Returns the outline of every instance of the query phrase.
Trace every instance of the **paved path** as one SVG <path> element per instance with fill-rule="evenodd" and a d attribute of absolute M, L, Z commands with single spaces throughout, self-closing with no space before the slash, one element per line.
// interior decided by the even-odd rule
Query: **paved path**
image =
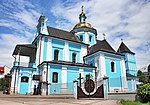
<path fill-rule="evenodd" d="M 119 105 L 117 100 L 112 100 L 96 99 L 82 99 L 78 100 L 74 99 L 70 98 L 72 99 L 63 99 L 60 97 L 59 97 L 60 99 L 57 98 L 53 96 L 35 96 L 31 95 L 33 96 L 27 95 L 6 95 L 0 94 L 0 105 Z"/>
<path fill-rule="evenodd" d="M 117 103 L 119 102 L 116 100 L 86 100 L 88 99 L 84 100 L 66 99 L 37 99 L 21 98 L 0 98 L 0 105 L 118 105 Z"/>

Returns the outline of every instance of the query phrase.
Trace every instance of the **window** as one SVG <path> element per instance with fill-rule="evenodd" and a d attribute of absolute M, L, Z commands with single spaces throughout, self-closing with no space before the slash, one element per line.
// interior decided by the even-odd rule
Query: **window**
<path fill-rule="evenodd" d="M 22 77 L 21 78 L 21 82 L 28 82 L 29 78 L 29 77 L 24 76 Z"/>
<path fill-rule="evenodd" d="M 58 61 L 59 50 L 54 50 L 54 60 L 57 61 Z"/>
<path fill-rule="evenodd" d="M 52 81 L 54 83 L 58 83 L 58 73 L 57 72 L 53 72 L 53 76 Z"/>
<path fill-rule="evenodd" d="M 72 62 L 75 63 L 76 61 L 76 53 L 72 53 Z"/>
<path fill-rule="evenodd" d="M 115 63 L 113 62 L 111 62 L 111 72 L 115 72 Z"/>
<path fill-rule="evenodd" d="M 80 40 L 83 41 L 83 36 L 81 36 L 83 35 L 79 36 Z"/>
<path fill-rule="evenodd" d="M 92 36 L 89 36 L 89 42 L 93 41 L 92 40 Z"/>

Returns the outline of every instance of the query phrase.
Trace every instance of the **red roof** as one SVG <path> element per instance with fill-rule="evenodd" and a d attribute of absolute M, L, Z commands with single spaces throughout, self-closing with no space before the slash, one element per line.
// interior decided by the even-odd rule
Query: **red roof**
<path fill-rule="evenodd" d="M 4 67 L 0 67 L 0 72 L 4 72 Z"/>

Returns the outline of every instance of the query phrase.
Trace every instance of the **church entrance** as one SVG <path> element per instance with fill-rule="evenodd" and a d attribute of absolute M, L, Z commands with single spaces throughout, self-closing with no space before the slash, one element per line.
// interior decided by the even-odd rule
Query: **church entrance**
<path fill-rule="evenodd" d="M 22 77 L 21 77 L 20 90 L 20 94 L 27 94 L 28 93 L 29 83 L 29 77 L 25 76 L 24 76 Z"/>

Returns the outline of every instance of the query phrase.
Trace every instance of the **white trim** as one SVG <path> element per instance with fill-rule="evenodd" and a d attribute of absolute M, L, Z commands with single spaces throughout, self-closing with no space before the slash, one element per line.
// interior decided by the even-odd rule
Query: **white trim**
<path fill-rule="evenodd" d="M 100 55 L 100 62 L 99 60 L 100 67 L 99 67 L 101 71 L 101 75 L 102 77 L 106 76 L 106 70 L 105 57 L 104 55 Z"/>
<path fill-rule="evenodd" d="M 65 44 L 63 52 L 63 58 L 64 56 L 63 60 L 65 61 L 69 61 L 69 43 L 67 42 L 65 42 Z"/>
<path fill-rule="evenodd" d="M 41 44 L 41 50 L 40 59 L 40 63 L 44 62 L 43 61 L 43 57 L 44 53 L 43 55 L 44 51 L 44 38 L 46 37 L 42 37 Z"/>
<path fill-rule="evenodd" d="M 123 78 L 122 83 L 123 90 L 128 88 L 128 85 L 126 75 L 126 73 L 125 62 L 123 58 L 120 62 L 121 68 L 121 77 Z"/>
<path fill-rule="evenodd" d="M 50 38 L 48 38 L 47 47 L 47 55 L 46 59 L 47 61 L 51 61 L 52 59 L 52 39 Z"/>
<path fill-rule="evenodd" d="M 62 83 L 67 83 L 67 67 L 62 67 Z"/>
<path fill-rule="evenodd" d="M 83 57 L 87 55 L 87 46 L 85 46 L 81 45 L 80 58 L 80 63 L 81 63 L 85 62 L 83 61 Z"/>

